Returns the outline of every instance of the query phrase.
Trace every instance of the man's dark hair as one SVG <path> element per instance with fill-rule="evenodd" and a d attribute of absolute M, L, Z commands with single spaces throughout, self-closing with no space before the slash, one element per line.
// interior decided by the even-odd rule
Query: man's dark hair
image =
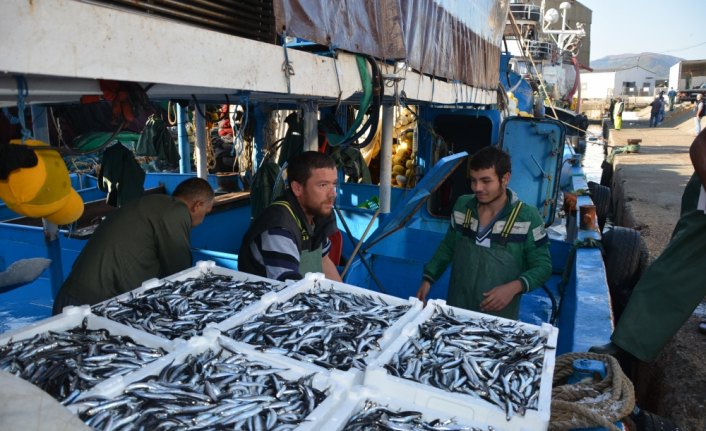
<path fill-rule="evenodd" d="M 499 179 L 508 172 L 511 172 L 511 162 L 509 154 L 497 147 L 487 146 L 475 153 L 471 158 L 469 166 L 470 170 L 476 171 L 484 169 L 494 168 Z"/>
<path fill-rule="evenodd" d="M 327 168 L 335 169 L 336 167 L 335 161 L 330 156 L 314 151 L 307 151 L 294 157 L 289 161 L 287 169 L 287 176 L 289 182 L 295 181 L 303 185 L 304 185 L 311 176 L 312 170 L 316 169 Z"/>
<path fill-rule="evenodd" d="M 197 177 L 193 177 L 182 182 L 177 186 L 172 195 L 175 197 L 179 197 L 188 201 L 192 201 L 203 200 L 208 201 L 214 199 L 214 192 L 212 187 L 206 180 Z"/>

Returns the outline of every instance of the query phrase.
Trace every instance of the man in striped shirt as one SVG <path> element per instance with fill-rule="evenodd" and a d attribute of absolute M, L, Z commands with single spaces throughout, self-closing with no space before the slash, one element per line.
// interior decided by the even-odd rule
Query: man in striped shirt
<path fill-rule="evenodd" d="M 336 197 L 337 172 L 334 160 L 329 156 L 313 151 L 307 151 L 289 161 L 287 172 L 289 188 L 252 223 L 245 235 L 239 251 L 238 270 L 276 280 L 301 279 L 306 272 L 322 272 L 330 279 L 337 281 L 341 280 L 338 270 L 328 255 L 331 243 L 328 237 L 337 231 L 335 216 L 332 212 Z"/>

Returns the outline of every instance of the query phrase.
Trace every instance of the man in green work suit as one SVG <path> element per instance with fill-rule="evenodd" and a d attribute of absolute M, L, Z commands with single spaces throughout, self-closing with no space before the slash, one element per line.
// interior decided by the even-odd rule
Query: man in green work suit
<path fill-rule="evenodd" d="M 331 244 L 328 237 L 337 231 L 335 215 L 333 213 L 338 178 L 335 161 L 327 155 L 313 151 L 307 151 L 289 160 L 287 171 L 289 188 L 254 220 L 245 235 L 239 251 L 238 270 L 276 280 L 301 279 L 306 272 L 315 272 L 324 273 L 326 278 L 336 281 L 341 281 L 337 268 L 328 256 Z"/>
<path fill-rule="evenodd" d="M 703 274 L 706 263 L 706 213 L 698 205 L 700 194 L 706 199 L 703 189 L 706 185 L 706 131 L 702 131 L 695 139 L 690 148 L 690 157 L 695 170 L 683 192 L 680 216 L 667 247 L 645 272 L 635 287 L 612 335 L 612 342 L 606 345 L 591 347 L 590 352 L 617 355 L 624 351 L 644 362 L 653 362 L 664 346 L 690 316 L 706 294 L 706 284 Z"/>
<path fill-rule="evenodd" d="M 551 276 L 551 261 L 544 223 L 537 209 L 521 202 L 508 186 L 511 173 L 510 155 L 495 147 L 486 147 L 476 153 L 470 160 L 471 188 L 475 194 L 461 196 L 455 203 L 448 231 L 432 258 L 424 267 L 423 280 L 416 296 L 421 300 L 425 300 L 433 283 L 441 276 L 451 262 L 452 267 L 447 304 L 512 319 L 518 319 L 520 295 L 542 285 Z"/>
<path fill-rule="evenodd" d="M 87 304 L 92 305 L 139 287 L 143 281 L 153 278 L 162 278 L 188 268 L 192 265 L 190 246 L 190 230 L 202 222 L 213 206 L 214 193 L 208 181 L 198 178 L 191 178 L 180 183 L 171 196 L 160 194 L 146 195 L 117 210 L 106 218 L 97 228 L 75 262 L 71 272 L 63 284 L 55 300 L 53 310 L 54 314 L 60 313 L 65 306 Z"/>

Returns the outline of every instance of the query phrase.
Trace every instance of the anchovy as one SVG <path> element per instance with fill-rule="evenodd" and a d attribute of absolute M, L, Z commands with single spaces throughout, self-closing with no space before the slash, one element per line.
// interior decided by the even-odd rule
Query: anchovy
<path fill-rule="evenodd" d="M 129 294 L 127 298 L 110 300 L 92 307 L 92 312 L 123 324 L 170 339 L 183 338 L 200 335 L 208 323 L 221 322 L 234 315 L 240 310 L 258 300 L 267 292 L 278 290 L 280 286 L 261 281 L 233 281 L 233 277 L 206 273 L 199 277 L 173 282 L 168 281 L 161 285 L 144 291 L 138 294 Z"/>
<path fill-rule="evenodd" d="M 387 431 L 391 430 L 398 431 L 494 431 L 492 426 L 485 429 L 458 424 L 452 419 L 443 420 L 437 419 L 430 421 L 424 421 L 422 412 L 393 410 L 369 400 L 364 403 L 363 408 L 349 419 L 342 431 Z"/>
<path fill-rule="evenodd" d="M 381 350 L 378 341 L 386 330 L 398 320 L 410 309 L 410 305 L 389 305 L 379 296 L 355 294 L 338 290 L 314 288 L 310 291 L 298 294 L 287 301 L 273 304 L 263 313 L 255 316 L 246 322 L 226 331 L 227 335 L 239 341 L 258 346 L 261 350 L 279 353 L 300 360 L 313 363 L 328 369 L 335 368 L 346 370 L 352 368 L 365 369 L 369 352 Z"/>
<path fill-rule="evenodd" d="M 87 329 L 87 317 L 80 326 L 64 331 L 49 331 L 21 341 L 12 341 L 0 347 L 0 369 L 16 375 L 34 384 L 58 400 L 67 403 L 76 399 L 83 393 L 102 381 L 117 375 L 126 375 L 167 354 L 162 348 L 152 348 L 137 344 L 130 337 L 110 334 L 106 329 Z"/>
<path fill-rule="evenodd" d="M 515 414 L 524 415 L 527 409 L 537 409 L 541 375 L 547 341 L 547 337 L 523 327 L 516 322 L 505 323 L 493 318 L 469 318 L 454 315 L 452 310 L 437 306 L 431 318 L 419 326 L 419 336 L 408 339 L 385 366 L 388 374 L 430 385 L 451 392 L 462 393 L 488 401 L 505 411 L 506 419 L 510 420 Z"/>
<path fill-rule="evenodd" d="M 229 350 L 229 344 L 221 344 L 221 350 L 217 352 L 210 350 L 197 355 L 189 355 L 183 363 L 169 365 L 158 375 L 128 385 L 120 396 L 109 399 L 98 397 L 83 398 L 72 405 L 82 412 L 78 415 L 83 421 L 96 429 L 117 429 L 116 424 L 126 425 L 126 429 L 240 429 L 249 430 L 292 429 L 303 423 L 308 415 L 326 398 L 326 394 L 312 386 L 313 375 L 294 380 L 286 380 L 276 373 L 282 369 L 272 369 L 269 365 L 249 359 L 237 351 Z"/>

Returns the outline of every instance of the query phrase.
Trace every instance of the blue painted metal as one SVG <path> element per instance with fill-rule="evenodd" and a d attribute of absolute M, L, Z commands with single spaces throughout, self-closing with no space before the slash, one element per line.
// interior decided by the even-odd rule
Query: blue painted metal
<path fill-rule="evenodd" d="M 522 201 L 538 208 L 547 226 L 553 222 L 556 211 L 556 204 L 558 195 L 560 170 L 563 158 L 563 151 L 565 139 L 565 126 L 556 120 L 542 120 L 531 118 L 513 117 L 505 120 L 501 129 L 499 146 L 512 155 L 512 171 L 509 187 L 516 192 Z"/>
<path fill-rule="evenodd" d="M 180 174 L 178 173 L 147 173 L 145 177 L 144 188 L 148 189 L 160 187 L 164 187 L 167 194 L 172 194 L 175 188 L 183 181 L 189 178 L 197 177 L 195 173 Z M 215 175 L 209 175 L 206 179 L 213 188 L 215 190 L 218 186 L 218 177 Z"/>
<path fill-rule="evenodd" d="M 572 365 L 573 371 L 572 375 L 568 378 L 567 383 L 570 384 L 574 384 L 585 381 L 599 381 L 605 378 L 607 374 L 606 364 L 602 361 L 586 359 L 579 359 L 573 361 Z"/>
<path fill-rule="evenodd" d="M 203 249 L 192 249 L 192 258 L 195 263 L 199 261 L 213 261 L 218 266 L 238 271 L 237 270 L 238 254 L 226 253 Z"/>
<path fill-rule="evenodd" d="M 365 249 L 369 248 L 376 243 L 384 239 L 393 232 L 403 228 L 408 221 L 420 210 L 432 193 L 440 187 L 443 181 L 447 179 L 460 165 L 467 158 L 467 153 L 462 152 L 441 159 L 421 180 L 413 191 L 406 196 L 395 211 L 390 213 L 385 221 L 365 242 Z"/>
<path fill-rule="evenodd" d="M 252 109 L 252 114 L 254 118 L 255 124 L 267 124 L 269 112 L 266 112 L 258 105 Z M 265 145 L 254 145 L 254 153 L 255 163 L 258 168 L 261 165 L 265 155 Z M 258 144 L 262 143 L 263 144 L 267 142 L 265 135 L 265 127 L 255 127 L 254 141 Z M 247 106 L 246 104 L 246 109 L 250 109 Z"/>
<path fill-rule="evenodd" d="M 509 62 L 513 57 L 508 53 L 503 53 L 501 56 L 499 79 L 501 84 L 506 91 L 512 91 L 513 94 L 518 101 L 518 110 L 529 113 L 533 113 L 533 91 L 527 80 L 517 73 L 509 69 Z"/>
<path fill-rule="evenodd" d="M 225 253 L 237 254 L 241 244 L 245 232 L 249 225 L 250 215 L 250 210 L 249 200 L 239 205 L 234 206 L 224 211 L 214 212 L 208 215 L 202 224 L 192 229 L 191 236 L 191 246 L 198 249 L 203 249 Z"/>
<path fill-rule="evenodd" d="M 52 290 L 52 272 L 50 267 L 43 272 L 38 279 L 31 283 L 0 294 L 0 331 L 21 322 L 28 323 L 50 316 L 54 296 Z M 40 227 L 34 227 L 12 224 L 0 223 L 0 268 L 4 269 L 17 260 L 27 258 L 40 257 L 52 259 L 53 256 L 44 237 L 44 230 Z"/>

